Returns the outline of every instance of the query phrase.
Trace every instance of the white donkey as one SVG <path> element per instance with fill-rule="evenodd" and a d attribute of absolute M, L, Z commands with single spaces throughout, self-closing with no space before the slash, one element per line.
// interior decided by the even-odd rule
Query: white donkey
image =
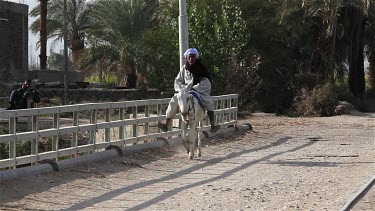
<path fill-rule="evenodd" d="M 198 138 L 197 156 L 200 157 L 201 155 L 201 144 L 203 125 L 204 123 L 205 111 L 199 103 L 199 102 L 195 96 L 199 96 L 198 92 L 192 93 L 195 91 L 189 91 L 191 87 L 186 87 L 186 89 L 183 89 L 178 92 L 177 96 L 179 109 L 182 116 L 182 120 L 186 123 L 183 127 L 183 143 L 188 153 L 188 158 L 193 160 L 194 155 L 195 141 L 197 136 Z M 187 133 L 188 127 L 189 127 L 191 132 Z M 198 126 L 199 123 L 199 128 Z"/>

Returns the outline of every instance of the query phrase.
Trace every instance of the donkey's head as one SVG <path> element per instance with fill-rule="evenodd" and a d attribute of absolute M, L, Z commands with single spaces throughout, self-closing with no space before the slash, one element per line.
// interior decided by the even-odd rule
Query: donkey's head
<path fill-rule="evenodd" d="M 189 121 L 194 119 L 194 111 L 195 113 L 194 105 L 194 101 L 193 97 L 189 92 L 188 90 L 184 89 L 182 90 L 180 90 L 177 95 L 178 103 L 180 111 L 183 121 L 187 122 L 188 123 Z"/>

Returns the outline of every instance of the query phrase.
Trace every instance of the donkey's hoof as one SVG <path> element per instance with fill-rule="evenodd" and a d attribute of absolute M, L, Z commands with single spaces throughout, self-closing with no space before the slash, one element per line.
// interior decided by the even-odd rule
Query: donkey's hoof
<path fill-rule="evenodd" d="M 194 155 L 194 154 L 190 152 L 188 156 L 188 159 L 193 159 Z"/>

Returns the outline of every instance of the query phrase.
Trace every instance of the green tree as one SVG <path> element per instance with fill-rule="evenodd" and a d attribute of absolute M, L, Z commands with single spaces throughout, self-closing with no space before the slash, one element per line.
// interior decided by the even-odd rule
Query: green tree
<path fill-rule="evenodd" d="M 308 63 L 308 70 L 313 73 L 317 73 L 319 77 L 319 82 L 326 82 L 325 78 L 333 82 L 335 78 L 341 79 L 345 70 L 344 65 L 349 64 L 349 85 L 352 92 L 355 96 L 362 99 L 365 91 L 364 72 L 364 65 L 365 27 L 367 23 L 367 19 L 369 0 L 315 0 L 305 0 L 300 6 L 304 12 L 305 19 L 311 17 L 318 17 L 321 23 L 321 30 L 316 47 Z M 289 0 L 285 0 L 283 4 L 285 12 L 292 7 L 297 7 L 295 1 Z"/>
<path fill-rule="evenodd" d="M 229 0 L 224 0 L 219 4 L 213 0 L 193 0 L 188 2 L 189 28 L 189 41 L 191 47 L 195 47 L 200 50 L 202 56 L 208 63 L 215 76 L 215 82 L 222 85 L 224 89 L 228 86 L 230 78 L 233 76 L 231 70 L 233 66 L 242 62 L 239 58 L 248 40 L 248 35 L 246 21 L 242 18 L 240 8 L 238 7 Z"/>
<path fill-rule="evenodd" d="M 255 49 L 256 54 L 249 54 L 248 58 L 256 56 L 258 64 L 254 70 L 257 73 L 248 80 L 256 84 L 250 89 L 253 93 L 251 103 L 257 105 L 255 109 L 259 109 L 269 112 L 281 111 L 288 108 L 293 98 L 292 81 L 295 74 L 296 64 L 296 57 L 301 54 L 295 47 L 297 40 L 301 39 L 297 28 L 304 29 L 299 26 L 294 28 L 292 24 L 280 23 L 282 0 L 268 1 L 248 0 L 235 0 L 236 4 L 239 5 L 243 12 L 243 16 L 246 21 L 249 37 L 246 47 L 247 50 Z M 293 13 L 296 17 L 301 14 Z M 297 26 L 296 22 L 292 23 Z"/>

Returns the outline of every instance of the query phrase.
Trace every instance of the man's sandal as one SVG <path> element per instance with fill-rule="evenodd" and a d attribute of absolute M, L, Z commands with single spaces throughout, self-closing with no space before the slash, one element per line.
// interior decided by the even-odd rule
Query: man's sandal
<path fill-rule="evenodd" d="M 160 128 L 163 132 L 167 132 L 168 131 L 168 127 L 167 124 L 164 124 L 160 122 L 159 121 L 157 125 L 159 129 Z"/>

